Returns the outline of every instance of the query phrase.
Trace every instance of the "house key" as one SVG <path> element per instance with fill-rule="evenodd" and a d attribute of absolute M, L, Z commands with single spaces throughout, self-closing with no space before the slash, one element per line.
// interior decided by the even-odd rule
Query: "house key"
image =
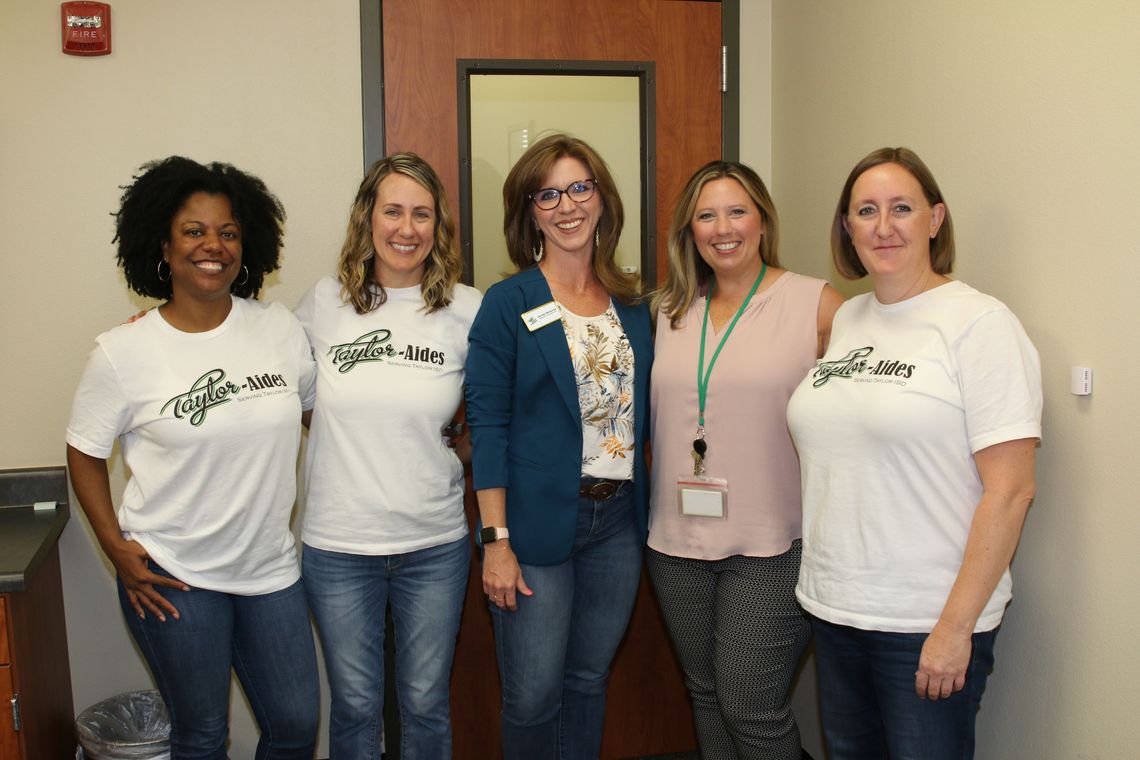
<path fill-rule="evenodd" d="M 703 428 L 698 428 L 697 437 L 694 439 L 692 447 L 692 454 L 694 461 L 694 476 L 700 476 L 704 474 L 705 470 L 704 460 L 707 452 L 707 444 L 704 438 L 704 432 Z"/>

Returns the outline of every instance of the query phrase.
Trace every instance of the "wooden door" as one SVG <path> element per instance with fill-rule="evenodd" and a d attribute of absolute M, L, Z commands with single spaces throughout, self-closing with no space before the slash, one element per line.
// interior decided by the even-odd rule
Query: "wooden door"
<path fill-rule="evenodd" d="M 440 173 L 451 199 L 459 199 L 458 139 L 456 89 L 456 59 L 472 59 L 655 61 L 656 67 L 656 234 L 659 277 L 665 272 L 665 234 L 677 194 L 693 171 L 705 162 L 721 156 L 721 3 L 686 0 L 386 0 L 382 2 L 385 144 L 386 153 L 409 150 L 419 153 Z"/>
<path fill-rule="evenodd" d="M 698 166 L 721 155 L 721 3 L 680 0 L 382 0 L 385 152 L 414 150 L 436 167 L 453 201 L 459 198 L 456 60 L 465 59 L 654 61 L 656 73 L 656 256 L 658 277 L 665 273 L 665 239 L 672 208 L 685 181 Z M 696 746 L 687 691 L 649 583 L 644 575 L 630 628 L 615 661 L 610 683 L 602 758 L 622 758 L 682 751 Z M 455 758 L 481 760 L 500 756 L 499 725 L 500 694 L 490 619 L 481 590 L 480 563 L 474 559 L 451 683 Z M 472 521 L 477 510 L 469 488 L 466 508 Z"/>

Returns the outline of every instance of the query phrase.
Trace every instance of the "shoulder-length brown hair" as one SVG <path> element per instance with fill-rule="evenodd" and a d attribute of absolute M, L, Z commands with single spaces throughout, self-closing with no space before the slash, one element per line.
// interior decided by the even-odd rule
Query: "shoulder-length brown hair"
<path fill-rule="evenodd" d="M 745 164 L 717 160 L 705 164 L 692 175 L 681 192 L 671 222 L 668 235 L 668 270 L 665 285 L 652 296 L 652 310 L 655 315 L 660 308 L 668 317 L 672 327 L 676 328 L 713 273 L 711 267 L 701 258 L 694 241 L 691 225 L 701 191 L 709 182 L 720 179 L 732 179 L 739 183 L 755 204 L 763 221 L 763 233 L 761 237 L 759 254 L 762 261 L 772 267 L 779 267 L 778 254 L 779 228 L 777 211 L 770 193 L 756 172 Z"/>
<path fill-rule="evenodd" d="M 582 140 L 562 133 L 556 133 L 543 138 L 530 147 L 509 172 L 503 187 L 504 213 L 504 231 L 509 257 L 519 272 L 535 265 L 534 254 L 541 240 L 541 234 L 534 225 L 529 194 L 541 188 L 543 181 L 557 160 L 567 157 L 581 161 L 597 184 L 596 191 L 600 194 L 603 207 L 598 226 L 598 242 L 593 255 L 592 264 L 595 275 L 609 293 L 623 303 L 634 303 L 640 295 L 640 279 L 635 275 L 623 273 L 616 264 L 615 253 L 624 222 L 623 206 L 608 166 L 596 151 Z"/>
<path fill-rule="evenodd" d="M 404 152 L 391 155 L 374 163 L 362 181 L 350 211 L 347 233 L 338 261 L 338 278 L 341 283 L 341 295 L 345 303 L 351 303 L 358 314 L 370 313 L 386 301 L 386 292 L 374 277 L 376 253 L 372 238 L 371 221 L 380 183 L 392 173 L 409 177 L 431 194 L 435 204 L 434 244 L 426 260 L 421 285 L 426 312 L 431 313 L 450 304 L 455 286 L 461 276 L 463 265 L 456 240 L 456 225 L 450 210 L 442 182 L 432 167 L 415 153 Z"/>
<path fill-rule="evenodd" d="M 851 171 L 845 183 L 838 202 L 831 230 L 831 245 L 833 260 L 837 271 L 845 278 L 855 280 L 867 275 L 867 271 L 859 259 L 844 221 L 848 213 L 854 184 L 863 173 L 876 166 L 889 163 L 900 166 L 913 176 L 922 188 L 926 200 L 932 206 L 941 203 L 945 209 L 943 220 L 930 246 L 931 269 L 937 274 L 946 275 L 952 272 L 955 256 L 955 246 L 952 222 L 950 212 L 931 171 L 913 150 L 903 147 L 884 147 L 872 152 L 862 159 Z"/>

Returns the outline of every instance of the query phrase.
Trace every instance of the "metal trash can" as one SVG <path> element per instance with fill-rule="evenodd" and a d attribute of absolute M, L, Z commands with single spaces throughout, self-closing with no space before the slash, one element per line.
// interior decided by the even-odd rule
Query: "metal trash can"
<path fill-rule="evenodd" d="M 123 693 L 102 701 L 84 710 L 76 719 L 77 734 L 86 760 L 170 760 L 170 720 L 164 703 L 157 689 Z"/>

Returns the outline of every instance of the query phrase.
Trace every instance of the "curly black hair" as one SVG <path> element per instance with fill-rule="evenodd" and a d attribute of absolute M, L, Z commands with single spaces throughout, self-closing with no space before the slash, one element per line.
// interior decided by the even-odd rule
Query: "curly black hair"
<path fill-rule="evenodd" d="M 248 271 L 248 277 L 238 277 L 231 287 L 232 294 L 245 298 L 256 298 L 262 287 L 265 275 L 279 268 L 279 255 L 283 240 L 284 208 L 261 180 L 228 164 L 216 162 L 204 165 L 179 155 L 143 164 L 130 185 L 124 186 L 116 219 L 117 260 L 131 289 L 140 295 L 169 300 L 173 294 L 170 279 L 160 280 L 158 266 L 162 258 L 162 243 L 170 241 L 172 220 L 190 196 L 198 192 L 224 196 L 229 200 L 234 218 L 240 224 L 242 240 L 242 264 Z"/>

